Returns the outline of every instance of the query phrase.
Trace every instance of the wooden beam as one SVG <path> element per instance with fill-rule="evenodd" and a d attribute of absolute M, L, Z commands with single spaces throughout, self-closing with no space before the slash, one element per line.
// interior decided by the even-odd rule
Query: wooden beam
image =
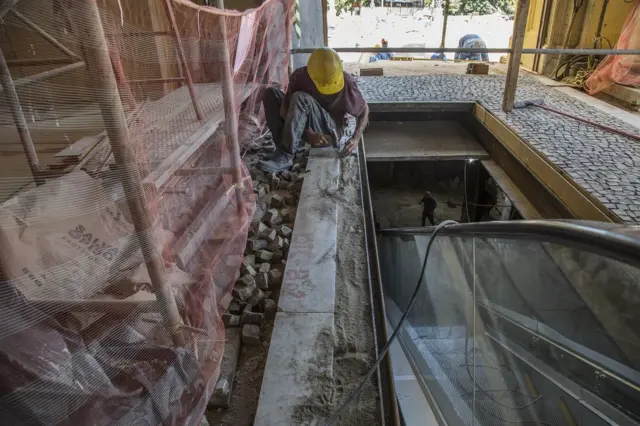
<path fill-rule="evenodd" d="M 53 65 L 70 64 L 76 62 L 73 58 L 67 57 L 61 57 L 59 58 L 53 58 L 35 59 L 31 58 L 27 59 L 14 59 L 6 61 L 9 67 L 24 66 L 38 66 Z"/>
<path fill-rule="evenodd" d="M 476 104 L 474 114 L 478 121 L 475 129 L 480 141 L 491 156 L 507 173 L 524 193 L 531 199 L 536 200 L 537 207 L 546 219 L 569 218 L 621 223 L 617 217 L 586 191 L 522 139 L 507 126 L 480 105 Z"/>
<path fill-rule="evenodd" d="M 37 74 L 22 78 L 14 81 L 13 83 L 15 88 L 25 86 L 61 75 L 65 73 L 80 69 L 85 67 L 85 63 L 81 61 L 64 66 L 60 67 Z"/>
<path fill-rule="evenodd" d="M 214 230 L 216 226 L 220 226 L 223 220 L 222 214 L 232 200 L 231 194 L 227 191 L 223 191 L 221 197 L 214 192 L 210 202 L 201 209 L 197 216 L 186 229 L 178 241 L 174 244 L 173 249 L 175 253 L 174 259 L 177 265 L 183 270 L 187 270 L 187 266 L 192 257 L 196 254 L 204 242 L 215 234 Z"/>
<path fill-rule="evenodd" d="M 174 41 L 178 55 L 179 60 L 187 83 L 188 89 L 190 95 L 197 119 L 201 121 L 204 117 L 199 104 L 193 87 L 193 83 L 190 71 L 183 48 L 181 37 L 176 22 L 172 4 L 172 0 L 164 0 L 165 9 L 175 39 Z M 225 48 L 229 47 L 224 43 Z"/>
<path fill-rule="evenodd" d="M 450 5 L 450 0 L 445 0 L 445 3 L 443 13 L 443 27 L 441 40 L 440 47 L 443 48 L 445 47 L 446 32 L 447 32 L 448 17 Z M 444 53 L 441 53 L 440 56 L 442 58 L 444 57 Z"/>
<path fill-rule="evenodd" d="M 36 32 L 46 40 L 62 52 L 69 57 L 74 59 L 77 61 L 81 60 L 81 58 L 45 31 L 32 21 L 22 14 L 15 9 L 10 9 L 9 12 L 13 14 L 17 18 L 30 28 Z"/>
<path fill-rule="evenodd" d="M 238 132 L 238 111 L 236 108 L 233 75 L 233 70 L 231 62 L 226 27 L 226 19 L 225 15 L 220 15 L 219 20 L 219 30 L 222 43 L 222 60 L 220 64 L 222 68 L 223 98 L 225 118 L 225 132 L 227 143 L 229 149 L 233 171 L 232 175 L 235 188 L 237 209 L 240 213 L 243 209 L 243 201 L 242 190 L 243 186 L 242 175 L 242 160 L 240 154 L 240 146 Z M 218 9 L 224 10 L 224 0 L 216 0 Z"/>
<path fill-rule="evenodd" d="M 164 259 L 155 239 L 153 221 L 141 187 L 141 179 L 136 156 L 129 136 L 125 114 L 118 91 L 118 85 L 112 69 L 108 48 L 96 0 L 74 0 L 74 10 L 78 15 L 77 26 L 79 31 L 78 35 L 84 46 L 85 59 L 98 102 L 99 103 L 112 151 L 117 164 L 116 170 L 123 187 L 138 242 L 142 252 L 154 293 L 161 308 L 160 312 L 163 318 L 165 325 L 175 344 L 184 347 L 185 340 L 178 327 L 182 322 L 175 298 L 169 283 L 164 265 Z"/>
<path fill-rule="evenodd" d="M 109 48 L 109 54 L 115 78 L 119 89 L 120 97 L 125 99 L 130 109 L 135 110 L 136 106 L 135 98 L 127 82 L 125 73 L 124 68 L 122 64 L 118 50 L 114 47 Z"/>
<path fill-rule="evenodd" d="M 0 81 L 8 102 L 16 128 L 22 143 L 29 167 L 33 177 L 37 184 L 41 183 L 39 176 L 40 163 L 35 148 L 26 120 L 24 116 L 10 71 L 6 62 L 2 51 L 0 49 Z"/>
<path fill-rule="evenodd" d="M 8 11 L 16 5 L 19 1 L 20 0 L 0 0 L 0 18 L 3 18 Z"/>
<path fill-rule="evenodd" d="M 59 312 L 100 312 L 124 315 L 132 313 L 157 312 L 161 310 L 161 307 L 156 300 L 141 300 L 137 301 L 131 300 L 95 300 L 90 299 L 86 300 L 29 300 L 29 303 L 35 307 L 45 312 L 53 314 Z"/>
<path fill-rule="evenodd" d="M 220 124 L 220 118 L 213 117 L 211 120 L 207 122 L 187 139 L 174 151 L 155 169 L 144 179 L 143 185 L 152 191 L 159 191 L 171 178 L 177 170 L 181 169 L 192 156 L 201 149 L 218 128 Z"/>
<path fill-rule="evenodd" d="M 154 84 L 171 83 L 182 82 L 186 79 L 183 77 L 174 77 L 170 78 L 161 78 L 147 79 L 131 80 L 127 80 L 127 83 L 132 84 Z"/>
<path fill-rule="evenodd" d="M 232 171 L 229 167 L 186 167 L 178 170 L 173 174 L 176 176 L 185 176 L 197 174 L 200 175 L 216 175 L 224 173 L 228 173 Z"/>
<path fill-rule="evenodd" d="M 324 46 L 328 46 L 328 27 L 327 6 L 327 0 L 321 0 L 322 13 L 323 23 L 323 40 Z"/>
<path fill-rule="evenodd" d="M 502 108 L 506 112 L 512 112 L 514 103 L 516 92 L 522 52 L 528 14 L 529 12 L 530 0 L 519 0 L 514 21 L 513 31 L 511 43 L 511 51 L 509 58 L 507 70 Z"/>

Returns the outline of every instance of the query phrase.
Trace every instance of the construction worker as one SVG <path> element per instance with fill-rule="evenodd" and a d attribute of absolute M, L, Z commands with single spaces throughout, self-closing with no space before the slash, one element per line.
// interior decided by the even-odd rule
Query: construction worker
<path fill-rule="evenodd" d="M 422 219 L 422 226 L 425 226 L 427 217 L 431 225 L 435 227 L 435 221 L 434 216 L 435 208 L 437 207 L 437 203 L 428 190 L 424 195 L 420 202 L 423 206 Z"/>
<path fill-rule="evenodd" d="M 378 52 L 370 56 L 369 60 L 370 64 L 372 62 L 376 62 L 379 60 L 389 60 L 392 58 L 392 54 L 387 52 Z M 383 44 L 382 46 L 379 44 L 377 44 L 373 47 L 377 48 L 386 47 L 384 48 L 388 47 L 388 44 Z M 387 43 L 386 42 L 383 38 L 383 43 Z"/>
<path fill-rule="evenodd" d="M 460 48 L 486 48 L 486 45 L 484 41 L 479 35 L 475 34 L 467 34 L 460 39 L 458 46 Z M 488 53 L 463 53 L 457 52 L 454 57 L 455 60 L 462 60 L 489 61 Z"/>
<path fill-rule="evenodd" d="M 315 50 L 310 56 L 307 66 L 298 69 L 291 74 L 288 89 L 286 93 L 274 87 L 266 88 L 263 94 L 263 103 L 267 125 L 271 132 L 276 146 L 276 151 L 258 164 L 259 169 L 269 172 L 279 172 L 291 167 L 296 150 L 303 139 L 311 145 L 316 147 L 332 145 L 336 147 L 346 130 L 346 114 L 356 117 L 355 133 L 346 141 L 342 154 L 347 155 L 354 152 L 368 122 L 369 109 L 354 79 L 347 73 L 343 71 L 342 63 L 337 53 L 332 49 L 324 47 Z"/>

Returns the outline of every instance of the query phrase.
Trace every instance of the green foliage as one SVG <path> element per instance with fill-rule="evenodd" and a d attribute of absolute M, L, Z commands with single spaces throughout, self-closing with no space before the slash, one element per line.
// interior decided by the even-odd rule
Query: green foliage
<path fill-rule="evenodd" d="M 339 16 L 344 12 L 348 12 L 354 4 L 358 4 L 362 7 L 367 7 L 375 5 L 379 5 L 381 0 L 377 0 L 377 2 L 373 0 L 335 0 L 336 15 Z"/>
<path fill-rule="evenodd" d="M 466 15 L 471 14 L 484 15 L 499 12 L 507 14 L 512 14 L 514 11 L 514 0 L 461 0 L 456 8 L 451 7 L 449 13 L 453 15 Z"/>

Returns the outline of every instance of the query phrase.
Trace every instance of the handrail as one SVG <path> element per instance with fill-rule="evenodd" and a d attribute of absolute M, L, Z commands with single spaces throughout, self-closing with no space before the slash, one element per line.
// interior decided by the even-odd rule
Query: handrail
<path fill-rule="evenodd" d="M 640 268 L 640 239 L 612 231 L 611 229 L 626 229 L 623 225 L 616 227 L 607 224 L 607 230 L 588 225 L 589 222 L 579 222 L 540 220 L 532 221 L 518 221 L 466 223 L 448 226 L 440 232 L 440 236 L 464 236 L 489 238 L 520 239 L 562 244 L 569 247 L 576 248 L 631 265 Z M 385 229 L 379 231 L 379 235 L 430 235 L 435 227 L 422 227 L 420 228 L 407 228 Z"/>
<path fill-rule="evenodd" d="M 339 53 L 443 53 L 512 53 L 512 48 L 459 48 L 431 47 L 383 47 L 379 48 L 373 47 L 332 47 L 332 49 Z M 640 55 L 640 49 L 600 49 L 580 48 L 576 49 L 552 48 L 522 48 L 521 54 L 561 54 L 584 55 Z M 312 53 L 317 47 L 298 47 L 290 49 L 292 54 L 301 53 Z"/>

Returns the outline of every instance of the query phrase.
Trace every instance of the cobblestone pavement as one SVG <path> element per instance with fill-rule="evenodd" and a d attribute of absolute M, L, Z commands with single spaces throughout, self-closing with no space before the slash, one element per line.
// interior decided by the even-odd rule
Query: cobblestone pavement
<path fill-rule="evenodd" d="M 497 75 L 430 75 L 426 76 L 378 77 L 359 77 L 359 85 L 364 96 L 369 102 L 398 101 L 476 101 L 490 111 L 539 152 L 545 156 L 621 219 L 624 223 L 640 223 L 640 143 L 631 139 L 623 137 L 535 107 L 528 107 L 505 114 L 501 108 L 504 83 L 504 77 Z M 583 102 L 546 86 L 531 78 L 519 77 L 516 100 L 544 99 L 546 105 L 577 116 L 636 134 L 640 134 L 638 129 Z"/>

